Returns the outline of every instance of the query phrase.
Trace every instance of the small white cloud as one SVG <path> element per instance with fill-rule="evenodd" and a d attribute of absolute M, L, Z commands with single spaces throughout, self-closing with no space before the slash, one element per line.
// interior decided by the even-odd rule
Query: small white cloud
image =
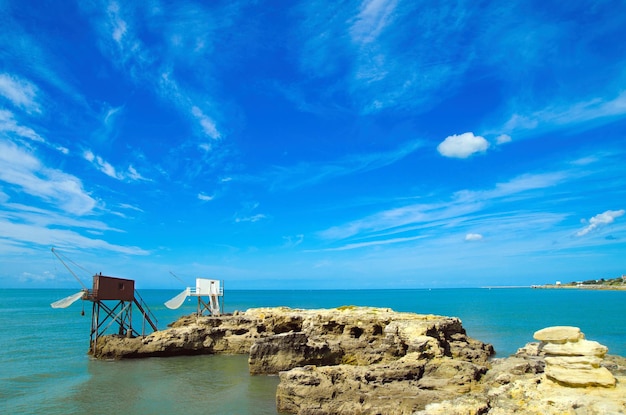
<path fill-rule="evenodd" d="M 214 196 L 210 196 L 203 193 L 199 193 L 197 197 L 198 197 L 199 200 L 206 201 L 210 201 L 214 199 Z"/>
<path fill-rule="evenodd" d="M 209 117 L 204 114 L 201 109 L 196 106 L 192 107 L 192 114 L 199 122 L 205 134 L 214 139 L 218 139 L 221 136 L 216 126 L 214 121 Z"/>
<path fill-rule="evenodd" d="M 95 157 L 94 153 L 89 150 L 86 150 L 83 154 L 83 156 L 87 161 L 92 162 L 94 161 Z"/>
<path fill-rule="evenodd" d="M 100 171 L 110 177 L 119 180 L 131 180 L 135 181 L 142 180 L 149 180 L 144 177 L 130 164 L 125 172 L 116 170 L 115 167 L 101 157 L 96 155 L 91 150 L 84 150 L 83 157 L 90 162 Z"/>
<path fill-rule="evenodd" d="M 132 180 L 136 181 L 140 180 L 149 181 L 149 179 L 147 179 L 140 174 L 132 165 L 129 165 L 127 172 L 126 177 Z"/>
<path fill-rule="evenodd" d="M 224 182 L 229 182 L 233 180 L 232 177 L 225 177 L 221 179 L 221 182 L 226 183 Z"/>
<path fill-rule="evenodd" d="M 134 210 L 139 212 L 143 212 L 145 211 L 136 206 L 124 203 L 119 204 L 119 207 L 125 209 Z"/>
<path fill-rule="evenodd" d="M 212 148 L 211 144 L 209 143 L 200 143 L 198 147 L 202 150 L 206 152 L 210 152 Z"/>
<path fill-rule="evenodd" d="M 473 154 L 486 151 L 489 146 L 488 140 L 481 136 L 475 136 L 471 131 L 460 135 L 455 135 L 449 136 L 437 146 L 437 149 L 442 156 L 456 158 L 467 158 Z"/>
<path fill-rule="evenodd" d="M 500 134 L 496 139 L 496 143 L 499 145 L 511 142 L 512 140 L 511 136 L 507 134 Z"/>
<path fill-rule="evenodd" d="M 593 217 L 588 221 L 588 226 L 587 226 L 575 234 L 578 236 L 583 236 L 593 231 L 599 227 L 611 224 L 615 221 L 615 219 L 623 215 L 626 211 L 622 209 L 616 211 L 608 210 Z"/>
<path fill-rule="evenodd" d="M 472 233 L 467 233 L 465 237 L 465 241 L 478 241 L 483 239 L 483 235 L 482 234 Z"/>
<path fill-rule="evenodd" d="M 98 170 L 102 172 L 108 176 L 117 179 L 121 179 L 116 172 L 114 167 L 109 163 L 103 160 L 100 156 L 97 156 L 92 152 L 88 150 L 84 152 L 84 158 L 88 161 L 95 165 Z"/>
<path fill-rule="evenodd" d="M 237 218 L 235 220 L 236 223 L 249 222 L 253 222 L 251 223 L 257 222 L 266 218 L 266 215 L 262 214 L 257 214 L 252 216 Z"/>

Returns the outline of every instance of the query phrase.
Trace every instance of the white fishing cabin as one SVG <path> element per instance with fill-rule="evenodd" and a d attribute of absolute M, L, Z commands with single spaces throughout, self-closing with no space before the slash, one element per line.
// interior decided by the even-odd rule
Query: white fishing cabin
<path fill-rule="evenodd" d="M 171 309 L 178 309 L 185 301 L 189 297 L 197 297 L 198 303 L 197 314 L 202 315 L 206 309 L 211 316 L 220 316 L 223 312 L 223 288 L 220 280 L 197 278 L 195 287 L 188 287 L 182 292 L 165 303 L 165 306 Z"/>

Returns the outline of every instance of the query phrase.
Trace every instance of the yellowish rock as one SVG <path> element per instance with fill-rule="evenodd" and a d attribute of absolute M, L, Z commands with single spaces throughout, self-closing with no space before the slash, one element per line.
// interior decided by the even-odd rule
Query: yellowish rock
<path fill-rule="evenodd" d="M 541 346 L 541 350 L 548 356 L 552 355 L 555 356 L 596 356 L 601 358 L 605 356 L 608 351 L 607 347 L 595 341 L 584 340 L 580 340 L 576 342 L 569 342 L 561 344 L 553 343 L 548 343 Z"/>
<path fill-rule="evenodd" d="M 578 327 L 566 326 L 555 326 L 551 327 L 545 328 L 534 333 L 534 339 L 545 342 L 561 344 L 568 342 L 576 342 L 584 338 L 584 335 Z"/>
<path fill-rule="evenodd" d="M 616 380 L 609 370 L 603 367 L 587 369 L 578 369 L 566 368 L 559 366 L 555 366 L 547 365 L 545 371 L 546 377 L 551 380 L 556 382 L 564 386 L 575 387 L 614 387 L 616 384 Z"/>

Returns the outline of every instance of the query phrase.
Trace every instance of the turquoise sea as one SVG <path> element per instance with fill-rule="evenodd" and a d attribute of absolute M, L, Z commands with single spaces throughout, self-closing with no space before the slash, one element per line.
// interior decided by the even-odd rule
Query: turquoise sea
<path fill-rule="evenodd" d="M 0 289 L 0 414 L 175 414 L 275 414 L 274 392 L 278 381 L 277 376 L 248 376 L 246 356 L 204 356 L 177 358 L 156 358 L 128 361 L 94 361 L 87 355 L 90 321 L 91 303 L 85 302 L 85 315 L 81 316 L 81 300 L 66 309 L 52 309 L 49 303 L 71 294 L 74 290 L 18 290 Z M 262 291 L 225 291 L 224 312 L 264 306 L 288 306 L 296 308 L 327 308 L 348 305 L 389 307 L 393 310 L 461 317 L 469 336 L 495 345 L 498 357 L 508 356 L 532 339 L 534 331 L 551 325 L 572 325 L 580 327 L 588 339 L 597 341 L 609 347 L 609 353 L 626 356 L 626 291 L 549 290 L 525 288 L 485 289 L 394 290 Z M 141 295 L 157 318 L 160 330 L 179 316 L 194 313 L 196 303 L 192 301 L 173 311 L 164 307 L 163 302 L 179 293 L 171 290 L 140 290 Z"/>

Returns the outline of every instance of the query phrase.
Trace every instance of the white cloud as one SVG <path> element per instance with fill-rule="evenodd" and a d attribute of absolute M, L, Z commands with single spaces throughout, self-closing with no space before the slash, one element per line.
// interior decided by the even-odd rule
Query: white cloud
<path fill-rule="evenodd" d="M 37 158 L 23 149 L 10 142 L 0 141 L 0 180 L 20 188 L 23 192 L 42 199 L 53 204 L 70 213 L 82 215 L 90 212 L 96 205 L 95 200 L 85 192 L 79 179 L 62 171 L 45 167 Z"/>
<path fill-rule="evenodd" d="M 559 172 L 533 175 L 529 174 L 516 177 L 507 182 L 497 183 L 492 189 L 484 190 L 465 190 L 453 193 L 448 200 L 432 203 L 411 204 L 381 211 L 365 217 L 323 230 L 317 233 L 320 238 L 328 240 L 341 240 L 349 238 L 369 238 L 404 234 L 418 230 L 425 230 L 430 228 L 449 227 L 453 224 L 465 221 L 470 215 L 480 211 L 488 205 L 506 203 L 514 200 L 516 204 L 523 200 L 535 198 L 538 193 L 534 191 L 562 184 L 568 177 L 565 173 Z"/>
<path fill-rule="evenodd" d="M 554 129 L 559 127 L 579 124 L 592 121 L 597 122 L 609 121 L 614 117 L 623 116 L 626 112 L 626 91 L 623 91 L 613 99 L 595 98 L 584 101 L 572 103 L 568 103 L 564 105 L 547 107 L 536 111 L 524 114 L 514 113 L 504 124 L 502 130 L 508 134 L 515 132 L 519 133 L 530 130 L 537 130 L 544 131 Z"/>
<path fill-rule="evenodd" d="M 602 226 L 608 225 L 614 222 L 616 218 L 622 216 L 626 211 L 622 209 L 616 211 L 608 210 L 593 217 L 588 221 L 588 226 L 587 226 L 575 234 L 578 236 L 583 236 L 593 231 Z"/>
<path fill-rule="evenodd" d="M 512 140 L 511 136 L 506 134 L 500 134 L 496 139 L 496 143 L 499 145 L 511 142 Z"/>
<path fill-rule="evenodd" d="M 319 250 L 324 252 L 333 251 L 341 251 L 357 249 L 366 247 L 386 245 L 408 242 L 417 240 L 425 238 L 427 236 L 419 235 L 420 236 L 406 237 L 386 239 L 364 242 L 347 244 L 340 247 L 334 248 L 323 249 Z"/>
<path fill-rule="evenodd" d="M 209 117 L 204 114 L 201 109 L 196 106 L 192 106 L 192 114 L 199 122 L 205 134 L 214 139 L 220 138 L 220 134 L 216 127 L 215 122 Z"/>
<path fill-rule="evenodd" d="M 109 17 L 110 28 L 112 32 L 111 34 L 113 39 L 118 43 L 121 43 L 123 39 L 127 32 L 127 25 L 120 15 L 120 9 L 119 4 L 115 2 L 111 2 L 107 10 Z"/>
<path fill-rule="evenodd" d="M 418 149 L 422 147 L 423 143 L 419 141 L 412 141 L 407 143 L 403 146 L 386 152 L 379 152 L 360 154 L 351 154 L 343 158 L 327 162 L 322 164 L 300 163 L 294 166 L 285 168 L 275 168 L 271 175 L 275 176 L 274 185 L 279 187 L 294 188 L 309 185 L 339 177 L 365 172 L 372 171 L 392 164 L 412 154 Z"/>
<path fill-rule="evenodd" d="M 14 115 L 11 111 L 5 110 L 0 109 L 0 131 L 5 132 L 10 132 L 16 134 L 21 137 L 30 139 L 31 140 L 44 143 L 46 141 L 40 136 L 32 129 L 18 124 L 14 117 Z"/>
<path fill-rule="evenodd" d="M 83 155 L 85 159 L 93 164 L 99 170 L 108 176 L 117 179 L 121 179 L 122 177 L 118 175 L 113 166 L 109 163 L 103 160 L 100 156 L 96 156 L 94 153 L 89 150 L 86 150 Z"/>
<path fill-rule="evenodd" d="M 120 172 L 115 169 L 110 163 L 106 161 L 101 157 L 96 155 L 90 150 L 84 150 L 83 156 L 86 160 L 90 162 L 100 171 L 110 177 L 119 180 L 125 180 L 127 179 L 135 181 L 142 180 L 149 180 L 144 177 L 131 165 L 127 168 L 126 172 Z"/>
<path fill-rule="evenodd" d="M 481 136 L 475 136 L 471 131 L 460 135 L 455 135 L 449 136 L 437 146 L 437 149 L 442 156 L 456 158 L 467 158 L 476 153 L 485 152 L 489 146 L 489 144 L 485 138 Z"/>
<path fill-rule="evenodd" d="M 130 164 L 127 170 L 126 177 L 132 180 L 136 181 L 141 180 L 148 181 L 150 180 L 144 177 L 131 165 Z"/>
<path fill-rule="evenodd" d="M 467 233 L 465 237 L 465 241 L 478 241 L 483 239 L 483 235 L 482 234 L 472 233 Z"/>
<path fill-rule="evenodd" d="M 148 252 L 138 247 L 114 245 L 101 239 L 95 239 L 84 236 L 75 231 L 66 229 L 60 229 L 56 227 L 50 227 L 29 223 L 14 223 L 0 218 L 0 225 L 1 235 L 0 240 L 11 241 L 15 244 L 23 245 L 26 244 L 34 244 L 47 247 L 54 246 L 62 246 L 81 247 L 81 249 L 94 249 L 133 255 L 147 255 Z"/>
<path fill-rule="evenodd" d="M 37 88 L 31 83 L 23 79 L 4 73 L 0 75 L 0 95 L 3 96 L 10 101 L 15 106 L 23 109 L 29 112 L 40 112 L 39 104 L 36 102 Z"/>
<path fill-rule="evenodd" d="M 257 222 L 266 218 L 266 215 L 262 214 L 255 214 L 255 215 L 244 217 L 239 217 L 235 219 L 236 224 L 237 223 L 248 222 L 253 222 L 251 223 Z"/>
<path fill-rule="evenodd" d="M 199 200 L 205 201 L 209 201 L 213 200 L 214 196 L 210 196 L 203 193 L 199 193 L 197 197 L 198 197 Z"/>
<path fill-rule="evenodd" d="M 353 41 L 363 44 L 374 42 L 380 34 L 391 22 L 391 18 L 397 5 L 397 0 L 364 0 L 361 4 L 361 9 L 359 14 L 356 18 L 350 30 Z"/>

